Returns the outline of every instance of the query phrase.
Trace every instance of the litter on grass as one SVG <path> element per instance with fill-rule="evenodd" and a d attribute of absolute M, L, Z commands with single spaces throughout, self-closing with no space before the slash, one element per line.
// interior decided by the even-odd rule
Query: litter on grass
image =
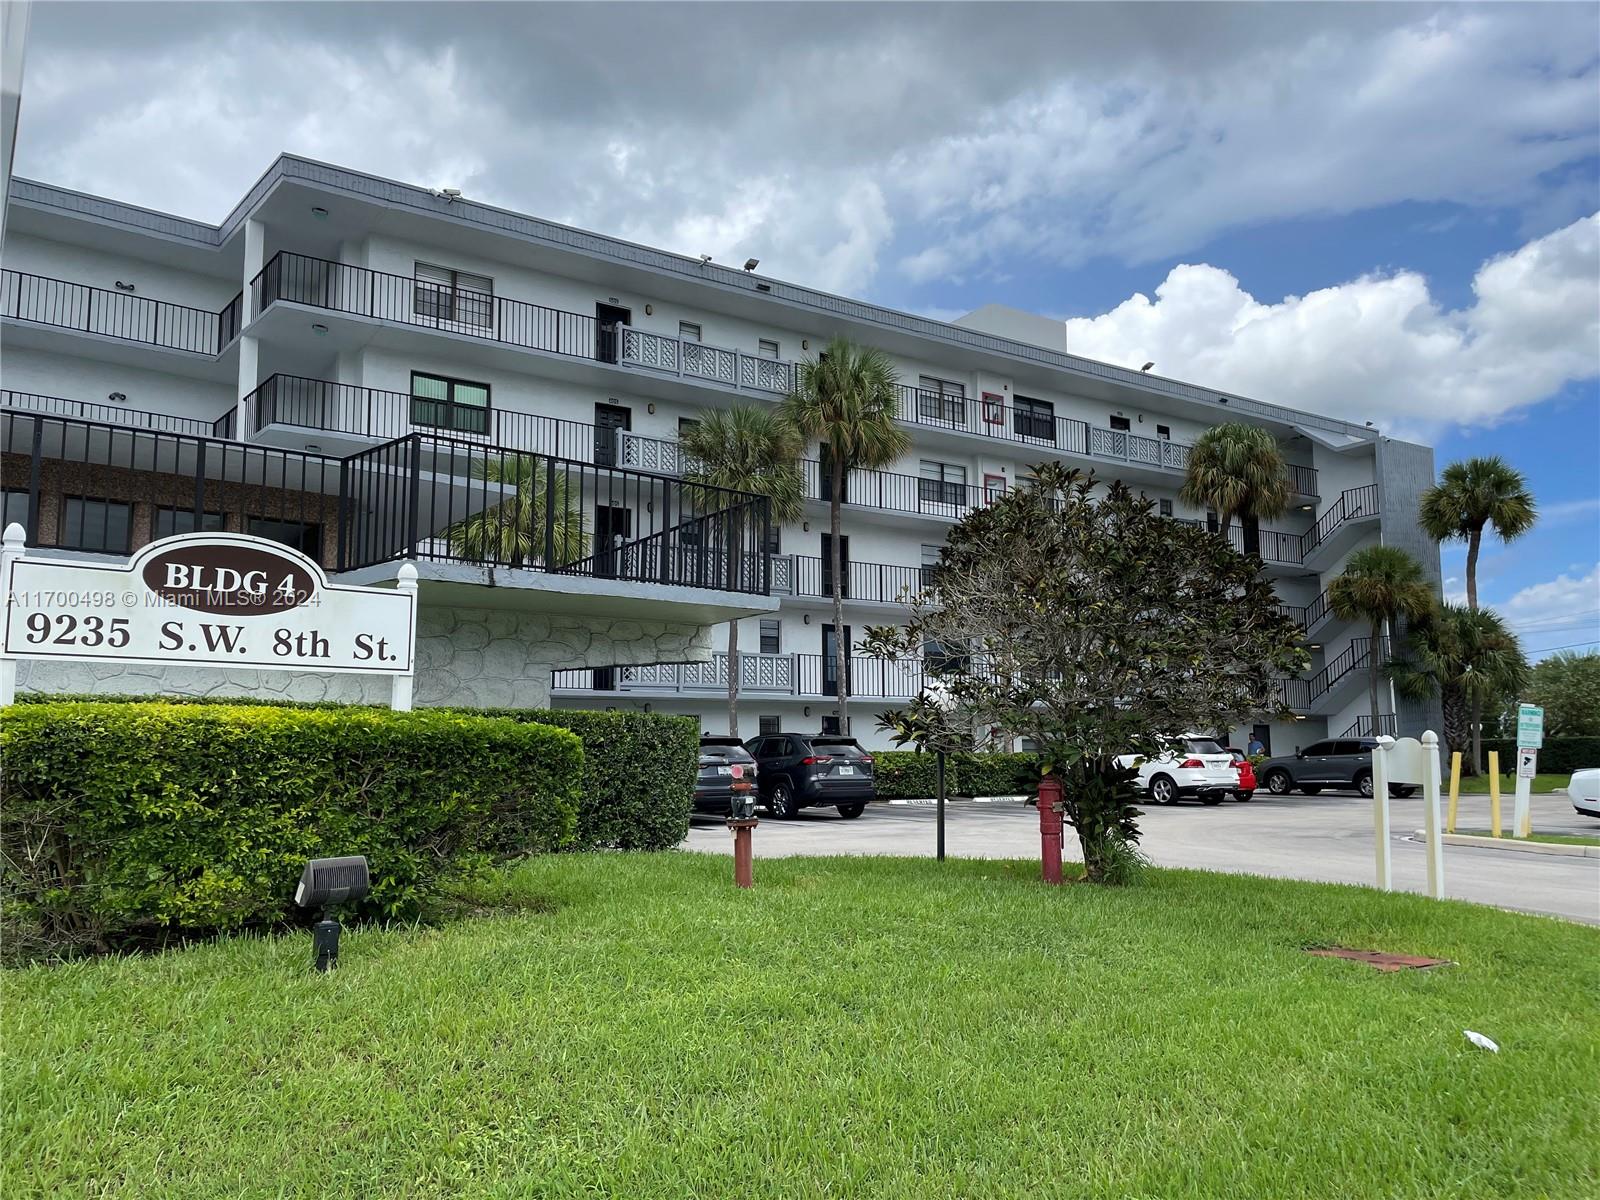
<path fill-rule="evenodd" d="M 1465 1036 L 1473 1045 L 1498 1054 L 1499 1048 L 1496 1042 L 1486 1036 L 1471 1030 L 1464 1030 Z"/>
<path fill-rule="evenodd" d="M 1334 947 L 1330 948 L 1308 948 L 1306 952 L 1312 955 L 1344 959 L 1364 963 L 1384 972 L 1391 972 L 1406 969 L 1425 969 L 1446 965 L 1454 965 L 1451 961 L 1411 955 L 1396 954 L 1377 951 Z"/>

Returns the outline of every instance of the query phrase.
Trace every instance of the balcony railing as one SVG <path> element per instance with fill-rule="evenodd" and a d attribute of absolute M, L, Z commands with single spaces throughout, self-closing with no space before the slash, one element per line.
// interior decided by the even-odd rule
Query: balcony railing
<path fill-rule="evenodd" d="M 1396 736 L 1398 732 L 1398 716 L 1394 714 L 1380 714 L 1379 720 L 1375 728 L 1371 715 L 1360 716 L 1338 736 L 1345 738 L 1386 736 Z"/>
<path fill-rule="evenodd" d="M 97 334 L 111 338 L 206 356 L 219 355 L 238 334 L 239 297 L 219 312 L 12 270 L 0 271 L 0 315 L 20 321 Z"/>
<path fill-rule="evenodd" d="M 605 354 L 601 330 L 593 317 L 472 291 L 448 288 L 422 280 L 284 251 L 275 255 L 251 283 L 258 314 L 279 301 L 450 332 L 479 339 L 573 357 L 616 361 Z"/>
<path fill-rule="evenodd" d="M 930 569 L 914 566 L 848 561 L 843 575 L 844 585 L 842 592 L 844 598 L 855 601 L 902 603 L 931 584 Z M 831 561 L 817 556 L 782 556 L 791 565 L 781 585 L 775 578 L 774 590 L 797 596 L 827 598 L 832 597 L 832 578 Z"/>
<path fill-rule="evenodd" d="M 1347 521 L 1379 515 L 1379 502 L 1378 489 L 1374 483 L 1346 490 L 1334 501 L 1302 539 L 1302 560 L 1324 542 L 1336 529 Z"/>
<path fill-rule="evenodd" d="M 1280 603 L 1278 610 L 1292 619 L 1301 627 L 1302 631 L 1308 634 L 1321 625 L 1332 613 L 1328 594 L 1325 590 L 1315 598 L 1308 606 L 1298 606 Z"/>
<path fill-rule="evenodd" d="M 1319 495 L 1318 471 L 1314 468 L 1291 463 L 1287 465 L 1291 483 L 1298 495 L 1315 497 Z"/>
<path fill-rule="evenodd" d="M 1347 681 L 1356 672 L 1368 669 L 1372 640 L 1369 636 L 1352 639 L 1343 651 L 1327 663 L 1322 670 L 1308 678 L 1284 680 L 1285 699 L 1290 708 L 1300 711 L 1309 711 L 1322 701 L 1334 688 Z M 1389 651 L 1389 639 L 1383 637 L 1379 642 L 1379 653 L 1386 656 Z"/>
<path fill-rule="evenodd" d="M 683 471 L 684 461 L 678 441 L 650 437 L 619 429 L 619 466 L 661 474 L 678 475 Z"/>
<path fill-rule="evenodd" d="M 855 469 L 847 472 L 844 502 L 856 508 L 872 508 L 955 520 L 992 499 L 978 486 L 961 482 L 907 475 L 886 471 Z M 831 498 L 832 477 L 818 460 L 802 460 L 803 477 L 807 499 L 827 501 Z"/>
<path fill-rule="evenodd" d="M 728 687 L 728 655 L 719 652 L 708 662 L 619 667 L 610 669 L 555 671 L 552 686 L 558 690 L 725 695 Z M 825 698 L 838 696 L 835 659 L 819 654 L 787 654 L 769 655 L 740 653 L 740 692 L 747 695 Z M 909 701 L 921 691 L 923 670 L 919 662 L 894 663 L 863 656 L 852 656 L 847 665 L 849 697 Z"/>
<path fill-rule="evenodd" d="M 676 376 L 703 379 L 737 389 L 787 395 L 794 383 L 794 364 L 696 341 L 619 325 L 619 361 L 624 364 Z"/>
<path fill-rule="evenodd" d="M 349 520 L 340 567 L 349 568 L 405 558 L 506 567 L 661 584 L 765 594 L 770 588 L 766 498 L 644 473 L 450 439 L 413 434 L 346 458 L 345 499 Z"/>
<path fill-rule="evenodd" d="M 87 402 L 51 396 L 5 390 L 0 392 L 0 408 L 22 412 L 31 412 L 78 418 L 111 426 L 122 426 L 204 436 L 215 436 L 218 422 L 223 421 L 230 415 L 231 409 L 216 420 L 190 418 L 145 410 L 132 409 L 114 404 Z"/>
<path fill-rule="evenodd" d="M 414 396 L 406 393 L 286 375 L 273 375 L 245 399 L 246 427 L 255 434 L 273 423 L 387 440 L 419 432 L 587 462 L 596 461 L 598 444 L 594 425 L 538 415 Z M 605 430 L 603 436 L 614 441 L 617 431 Z"/>

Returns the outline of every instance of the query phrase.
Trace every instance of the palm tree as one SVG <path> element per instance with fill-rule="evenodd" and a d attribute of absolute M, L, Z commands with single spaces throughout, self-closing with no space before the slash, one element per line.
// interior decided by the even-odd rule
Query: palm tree
<path fill-rule="evenodd" d="M 1471 458 L 1445 467 L 1439 483 L 1426 490 L 1420 499 L 1419 520 L 1423 530 L 1437 541 L 1463 540 L 1467 542 L 1466 579 L 1467 607 L 1474 610 L 1478 608 L 1476 571 L 1483 532 L 1489 526 L 1506 543 L 1529 531 L 1537 519 L 1537 506 L 1523 475 L 1497 456 Z"/>
<path fill-rule="evenodd" d="M 880 469 L 891 465 L 910 445 L 909 434 L 895 422 L 898 376 L 888 356 L 874 348 L 858 346 L 841 336 L 833 338 L 817 360 L 799 363 L 794 388 L 783 403 L 784 418 L 806 441 L 817 437 L 826 448 L 829 471 L 831 585 L 835 636 L 835 662 L 841 733 L 850 733 L 848 705 L 848 646 L 844 637 L 842 560 L 840 526 L 847 471 L 854 468 Z"/>
<path fill-rule="evenodd" d="M 1409 700 L 1422 701 L 1437 693 L 1441 700 L 1445 740 L 1449 750 L 1465 752 L 1471 742 L 1471 774 L 1482 746 L 1479 731 L 1470 720 L 1471 707 L 1516 694 L 1525 684 L 1529 670 L 1517 638 L 1497 613 L 1447 604 L 1413 628 L 1407 654 L 1389 663 L 1386 669 L 1399 694 Z"/>
<path fill-rule="evenodd" d="M 503 453 L 473 459 L 470 470 L 471 478 L 502 486 L 498 489 L 483 488 L 485 493 L 510 492 L 505 498 L 451 525 L 444 533 L 452 554 L 461 558 L 516 567 L 539 562 L 546 570 L 566 566 L 589 555 L 589 539 L 582 508 L 571 503 L 567 472 L 558 466 L 551 477 L 541 456 Z M 545 562 L 548 532 L 552 559 Z M 554 503 L 547 520 L 547 505 L 553 496 Z"/>
<path fill-rule="evenodd" d="M 1410 622 L 1420 621 L 1431 615 L 1436 601 L 1418 561 L 1397 547 L 1377 545 L 1356 551 L 1348 560 L 1343 571 L 1329 586 L 1329 602 L 1336 616 L 1343 620 L 1364 620 L 1371 629 L 1368 657 L 1372 725 L 1375 733 L 1381 726 L 1379 687 L 1383 658 L 1381 647 L 1384 628 L 1404 616 Z"/>
<path fill-rule="evenodd" d="M 716 409 L 704 411 L 697 423 L 680 434 L 680 452 L 685 460 L 684 479 L 692 484 L 767 497 L 768 519 L 775 528 L 799 520 L 803 510 L 804 482 L 799 463 L 802 445 L 798 432 L 773 409 L 743 405 L 726 410 Z M 730 736 L 739 737 L 738 716 L 739 679 L 738 620 L 728 623 L 728 719 Z M 731 492 L 706 492 L 707 507 L 714 507 Z"/>
<path fill-rule="evenodd" d="M 1237 516 L 1241 519 L 1244 551 L 1260 554 L 1260 520 L 1280 517 L 1287 509 L 1295 492 L 1279 445 L 1271 433 L 1261 427 L 1235 422 L 1212 427 L 1200 436 L 1191 449 L 1180 499 L 1194 507 L 1214 509 L 1218 514 L 1222 536 L 1227 537 L 1231 520 Z"/>

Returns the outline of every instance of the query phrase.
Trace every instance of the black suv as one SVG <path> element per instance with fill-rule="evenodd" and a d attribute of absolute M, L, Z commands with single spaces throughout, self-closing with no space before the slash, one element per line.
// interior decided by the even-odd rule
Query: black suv
<path fill-rule="evenodd" d="M 698 768 L 692 809 L 697 812 L 710 813 L 725 817 L 731 816 L 731 801 L 736 793 L 745 794 L 753 788 L 757 770 L 754 759 L 735 737 L 702 736 L 700 743 Z"/>
<path fill-rule="evenodd" d="M 835 806 L 842 818 L 855 819 L 875 797 L 872 757 L 851 738 L 841 736 L 782 733 L 763 735 L 746 741 L 745 746 L 757 761 L 759 789 L 761 800 L 775 818 L 792 818 L 804 807 Z"/>
<path fill-rule="evenodd" d="M 1294 755 L 1267 759 L 1254 768 L 1258 784 L 1274 795 L 1285 795 L 1297 788 L 1305 794 L 1314 795 L 1325 789 L 1354 789 L 1367 798 L 1373 794 L 1372 754 L 1377 745 L 1375 738 L 1350 738 L 1317 742 Z M 1409 797 L 1417 791 L 1415 786 L 1390 784 L 1390 795 L 1397 798 Z"/>

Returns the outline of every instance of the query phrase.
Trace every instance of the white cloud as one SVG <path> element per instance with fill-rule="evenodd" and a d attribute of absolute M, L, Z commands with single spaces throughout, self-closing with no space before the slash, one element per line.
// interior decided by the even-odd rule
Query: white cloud
<path fill-rule="evenodd" d="M 1513 627 L 1530 653 L 1583 643 L 1600 643 L 1600 563 L 1581 576 L 1564 573 L 1551 580 L 1527 586 L 1513 594 L 1505 603 L 1493 606 Z"/>
<path fill-rule="evenodd" d="M 1412 271 L 1366 277 L 1269 304 L 1249 295 L 1226 270 L 1203 264 L 1176 266 L 1151 297 L 1139 293 L 1101 316 L 1067 320 L 1068 348 L 1075 353 L 1134 367 L 1153 359 L 1160 373 L 1358 421 L 1370 419 L 1399 436 L 1428 436 L 1447 424 L 1488 425 L 1549 395 L 1570 381 L 1600 377 L 1600 214 L 1595 214 L 1482 265 L 1474 280 L 1475 302 L 1460 310 L 1444 311 L 1432 297 L 1426 279 Z"/>

